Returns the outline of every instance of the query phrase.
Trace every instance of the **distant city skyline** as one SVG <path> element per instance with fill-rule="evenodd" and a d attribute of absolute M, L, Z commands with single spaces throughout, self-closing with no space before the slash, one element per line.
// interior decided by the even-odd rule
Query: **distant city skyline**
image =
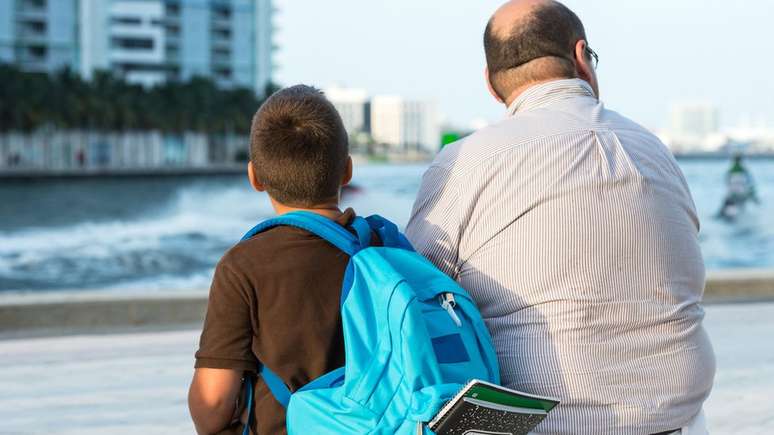
<path fill-rule="evenodd" d="M 471 2 L 440 0 L 373 2 L 342 0 L 331 2 L 307 2 L 275 0 L 279 11 L 274 20 L 278 28 L 275 81 L 284 85 L 302 82 L 325 88 L 333 84 L 366 89 L 371 94 L 394 94 L 437 101 L 439 113 L 455 126 L 468 127 L 477 120 L 496 121 L 504 116 L 504 108 L 488 96 L 483 80 L 484 57 L 481 39 L 485 24 L 491 14 L 502 2 L 490 0 Z M 671 106 L 682 101 L 703 101 L 718 107 L 720 128 L 727 128 L 751 119 L 774 124 L 774 81 L 768 76 L 774 61 L 765 55 L 769 50 L 767 39 L 760 36 L 774 14 L 774 3 L 764 0 L 750 0 L 742 6 L 719 0 L 641 0 L 622 2 L 611 0 L 584 1 L 566 0 L 566 4 L 580 16 L 586 26 L 590 44 L 600 55 L 601 98 L 606 105 L 653 129 L 669 128 Z"/>

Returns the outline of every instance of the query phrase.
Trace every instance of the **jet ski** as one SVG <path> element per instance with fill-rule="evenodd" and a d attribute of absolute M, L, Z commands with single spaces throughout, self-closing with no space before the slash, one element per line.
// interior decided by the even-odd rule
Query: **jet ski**
<path fill-rule="evenodd" d="M 727 192 L 722 205 L 717 215 L 720 218 L 729 221 L 734 221 L 744 212 L 747 205 L 750 201 L 758 203 L 754 182 L 751 175 L 744 166 L 742 162 L 742 156 L 738 153 L 734 158 L 732 166 L 729 170 L 726 178 Z"/>

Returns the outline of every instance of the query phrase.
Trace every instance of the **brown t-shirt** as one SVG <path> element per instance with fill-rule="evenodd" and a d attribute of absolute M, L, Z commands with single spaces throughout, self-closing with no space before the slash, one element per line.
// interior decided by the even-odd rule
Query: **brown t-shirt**
<path fill-rule="evenodd" d="M 196 368 L 219 368 L 255 372 L 259 360 L 274 372 L 294 391 L 320 376 L 344 365 L 344 351 L 340 309 L 340 298 L 343 276 L 350 257 L 322 239 L 306 231 L 281 225 L 261 233 L 231 248 L 217 265 L 210 292 L 206 317 L 196 357 Z M 262 380 L 258 379 L 255 390 L 252 432 L 261 435 L 286 434 L 284 408 L 275 400 Z M 349 208 L 336 222 L 347 225 L 356 214 Z M 242 423 L 235 420 L 225 433 L 241 433 Z"/>

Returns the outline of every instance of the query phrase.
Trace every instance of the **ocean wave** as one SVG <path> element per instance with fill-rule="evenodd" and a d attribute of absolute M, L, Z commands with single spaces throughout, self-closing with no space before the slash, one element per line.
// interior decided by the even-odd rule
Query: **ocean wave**
<path fill-rule="evenodd" d="M 39 292 L 56 289 L 63 291 L 94 289 L 134 292 L 208 288 L 214 266 L 224 252 L 255 224 L 273 214 L 268 197 L 252 190 L 243 176 L 184 179 L 118 180 L 39 185 L 22 193 L 17 190 L 3 198 L 4 186 L 0 186 L 0 202 L 11 199 L 13 219 L 0 219 L 0 291 L 7 294 L 12 291 Z M 774 174 L 772 162 L 750 164 L 759 181 L 760 206 L 751 206 L 745 216 L 733 223 L 713 219 L 724 194 L 725 162 L 682 163 L 696 203 L 701 221 L 700 243 L 708 269 L 774 266 Z M 420 166 L 372 166 L 356 168 L 355 183 L 358 187 L 344 196 L 344 206 L 351 206 L 360 214 L 382 214 L 402 227 L 407 223 L 424 168 Z"/>
<path fill-rule="evenodd" d="M 155 279 L 165 283 L 165 276 L 175 280 L 191 276 L 209 276 L 212 268 L 224 251 L 239 239 L 244 232 L 257 222 L 271 215 L 271 208 L 266 196 L 241 187 L 210 187 L 195 186 L 181 188 L 172 201 L 159 207 L 153 204 L 142 204 L 141 198 L 136 198 L 137 203 L 148 209 L 147 216 L 138 219 L 95 222 L 90 221 L 68 226 L 31 228 L 0 233 L 0 290 L 5 290 L 86 287 L 146 286 Z"/>

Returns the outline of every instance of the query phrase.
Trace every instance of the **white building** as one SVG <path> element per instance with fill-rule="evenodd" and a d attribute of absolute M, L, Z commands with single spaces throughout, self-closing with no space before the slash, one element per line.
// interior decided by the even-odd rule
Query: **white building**
<path fill-rule="evenodd" d="M 434 102 L 407 99 L 397 96 L 375 96 L 371 102 L 371 133 L 375 142 L 385 144 L 391 147 L 406 150 L 417 150 L 436 151 L 440 145 L 440 127 Z"/>
<path fill-rule="evenodd" d="M 75 59 L 78 45 L 76 26 L 77 22 L 76 0 L 0 0 L 0 62 L 17 64 L 24 70 L 38 72 L 52 71 L 68 66 L 72 67 Z"/>
<path fill-rule="evenodd" d="M 167 79 L 165 44 L 165 31 L 161 24 L 164 19 L 164 6 L 158 2 L 142 2 L 127 0 L 115 0 L 110 3 L 109 10 L 109 21 L 107 26 L 109 50 L 105 51 L 107 58 L 101 59 L 103 65 L 107 64 L 116 72 L 122 75 L 130 82 L 150 86 L 163 82 Z M 88 75 L 95 65 L 82 65 L 82 72 Z"/>
<path fill-rule="evenodd" d="M 323 91 L 329 101 L 335 106 L 341 117 L 345 128 L 350 136 L 356 135 L 370 130 L 369 104 L 368 92 L 362 89 L 335 87 L 329 87 Z"/>
<path fill-rule="evenodd" d="M 223 87 L 238 86 L 250 87 L 262 95 L 271 80 L 272 71 L 273 31 L 272 17 L 274 12 L 271 0 L 0 0 L 0 62 L 14 63 L 25 70 L 53 72 L 67 66 L 89 80 L 96 70 L 110 70 L 135 83 L 150 85 L 169 79 L 186 80 L 196 75 L 210 77 Z"/>

